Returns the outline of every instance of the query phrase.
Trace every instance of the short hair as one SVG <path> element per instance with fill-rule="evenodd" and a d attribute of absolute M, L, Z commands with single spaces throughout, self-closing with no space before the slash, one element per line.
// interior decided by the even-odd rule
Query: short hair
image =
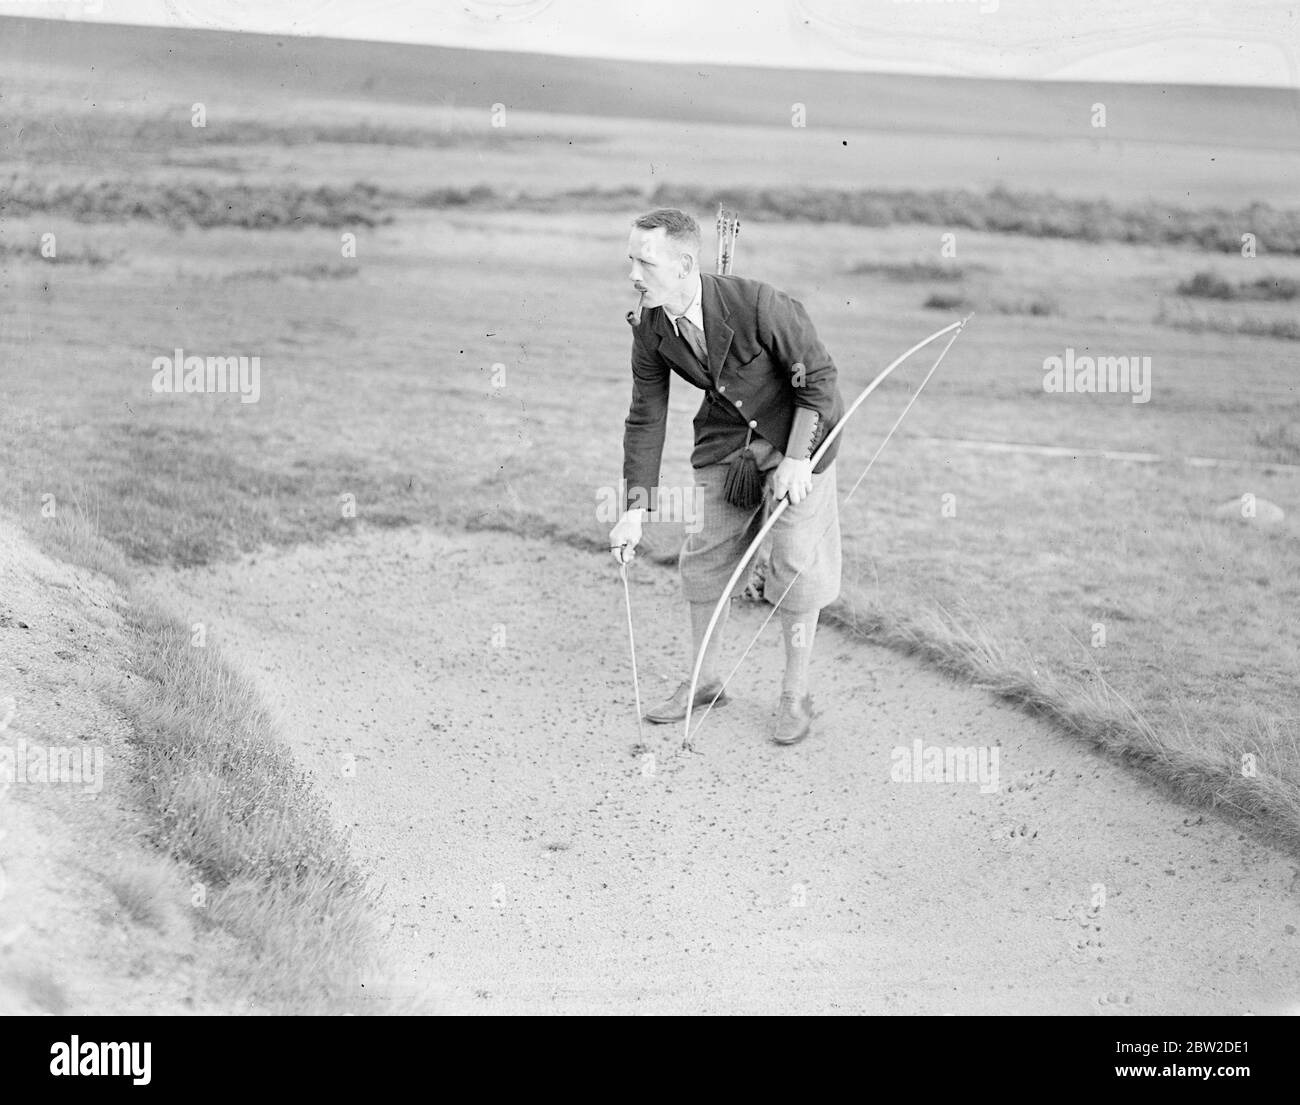
<path fill-rule="evenodd" d="M 699 225 L 693 217 L 679 209 L 671 208 L 659 208 L 643 214 L 634 220 L 634 227 L 643 230 L 653 230 L 661 227 L 665 229 L 666 237 L 681 246 L 688 248 L 699 264 L 702 241 Z"/>

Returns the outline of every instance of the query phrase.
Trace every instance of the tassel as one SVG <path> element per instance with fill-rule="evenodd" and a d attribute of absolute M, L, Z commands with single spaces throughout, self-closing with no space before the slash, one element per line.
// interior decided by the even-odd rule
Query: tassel
<path fill-rule="evenodd" d="M 747 445 L 730 463 L 724 483 L 724 495 L 728 502 L 735 506 L 745 509 L 753 509 L 761 503 L 763 498 L 764 478 L 759 469 L 755 454 Z"/>

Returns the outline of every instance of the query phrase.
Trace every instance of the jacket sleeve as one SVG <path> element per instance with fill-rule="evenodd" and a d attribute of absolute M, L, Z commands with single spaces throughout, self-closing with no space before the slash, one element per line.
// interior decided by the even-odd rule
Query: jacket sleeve
<path fill-rule="evenodd" d="M 796 418 L 785 453 L 790 456 L 808 457 L 818 443 L 832 427 L 838 415 L 839 397 L 836 366 L 818 337 L 802 303 L 765 284 L 759 292 L 756 313 L 759 339 L 779 364 L 790 374 Z M 816 417 L 799 415 L 801 411 L 812 412 Z"/>
<path fill-rule="evenodd" d="M 633 386 L 631 405 L 625 422 L 623 475 L 626 487 L 626 509 L 640 507 L 652 512 L 657 505 L 657 489 L 665 439 L 671 369 L 649 350 L 634 331 L 631 361 Z"/>

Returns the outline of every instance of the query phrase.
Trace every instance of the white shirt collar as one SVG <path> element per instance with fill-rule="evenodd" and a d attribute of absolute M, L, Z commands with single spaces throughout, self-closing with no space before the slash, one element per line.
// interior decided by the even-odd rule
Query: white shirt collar
<path fill-rule="evenodd" d="M 685 317 L 699 328 L 702 333 L 704 329 L 704 322 L 702 310 L 702 281 L 698 271 L 695 276 L 694 291 L 693 297 L 684 314 Z M 675 316 L 665 307 L 665 313 L 672 324 L 675 332 L 677 332 L 677 319 L 684 316 L 680 315 Z"/>

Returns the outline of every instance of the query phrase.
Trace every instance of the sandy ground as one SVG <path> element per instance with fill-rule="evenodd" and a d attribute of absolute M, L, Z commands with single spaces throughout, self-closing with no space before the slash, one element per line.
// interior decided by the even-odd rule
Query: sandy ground
<path fill-rule="evenodd" d="M 567 547 L 500 534 L 365 530 L 327 545 L 248 557 L 227 566 L 155 575 L 151 585 L 257 683 L 303 765 L 313 773 L 381 894 L 402 993 L 421 993 L 438 1009 L 457 1012 L 1258 1014 L 1300 1011 L 1300 866 L 1220 820 L 1182 807 L 1122 769 L 988 695 L 831 629 L 819 635 L 813 668 L 821 731 L 803 746 L 776 748 L 761 737 L 780 667 L 778 635 L 772 626 L 734 682 L 735 702 L 708 718 L 694 754 L 680 752 L 678 727 L 647 727 L 654 761 L 639 753 L 621 588 L 614 563 Z M 683 614 L 673 573 L 638 562 L 631 572 L 644 700 L 651 701 L 676 685 Z M 893 749 L 929 746 L 997 747 L 1000 784 L 890 781 Z M 732 619 L 732 657 L 760 620 L 757 608 L 739 607 Z"/>

